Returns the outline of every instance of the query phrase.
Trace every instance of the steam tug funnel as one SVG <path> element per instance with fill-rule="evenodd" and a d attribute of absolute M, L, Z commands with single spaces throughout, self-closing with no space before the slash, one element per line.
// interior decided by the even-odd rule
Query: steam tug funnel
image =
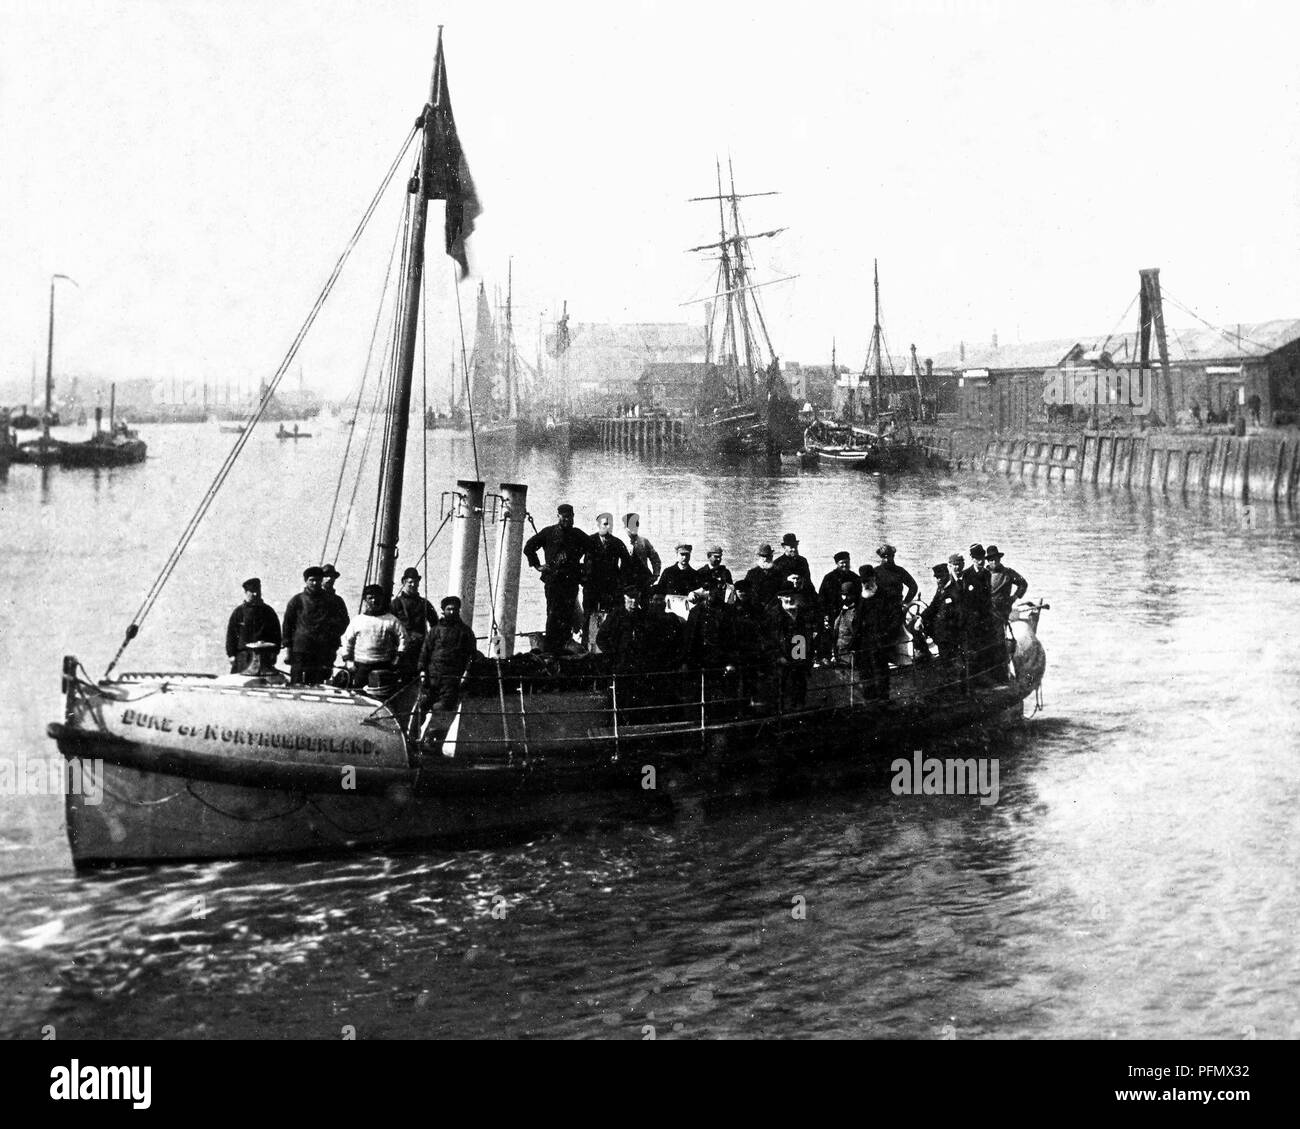
<path fill-rule="evenodd" d="M 509 658 L 514 652 L 522 552 L 526 515 L 527 486 L 503 483 L 500 488 L 504 505 L 496 571 L 497 580 L 496 603 L 494 611 L 496 630 L 489 644 L 489 654 L 496 658 Z"/>
<path fill-rule="evenodd" d="M 459 491 L 453 504 L 451 561 L 449 570 L 446 595 L 457 595 L 461 601 L 461 619 L 472 628 L 473 624 L 477 579 L 479 546 L 481 536 L 484 499 L 484 483 L 470 480 L 458 480 Z"/>

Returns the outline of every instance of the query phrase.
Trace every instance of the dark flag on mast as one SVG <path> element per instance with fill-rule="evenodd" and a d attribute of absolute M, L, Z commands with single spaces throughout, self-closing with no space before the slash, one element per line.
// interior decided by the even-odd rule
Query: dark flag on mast
<path fill-rule="evenodd" d="M 436 83 L 436 103 L 431 107 L 430 172 L 427 192 L 428 198 L 445 200 L 445 247 L 447 255 L 457 262 L 461 279 L 468 274 L 468 265 L 465 241 L 473 231 L 475 219 L 482 211 L 466 159 L 457 134 L 449 93 L 447 76 L 440 33 L 435 63 Z"/>

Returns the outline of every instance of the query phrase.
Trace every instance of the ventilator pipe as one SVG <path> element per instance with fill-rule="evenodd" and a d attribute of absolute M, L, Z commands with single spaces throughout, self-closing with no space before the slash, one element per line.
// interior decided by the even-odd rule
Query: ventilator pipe
<path fill-rule="evenodd" d="M 502 516 L 503 534 L 500 539 L 496 573 L 496 605 L 494 609 L 495 633 L 490 643 L 490 654 L 497 659 L 509 658 L 514 652 L 519 586 L 526 511 L 527 486 L 503 483 L 500 489 L 504 504 Z"/>
<path fill-rule="evenodd" d="M 461 619 L 472 629 L 478 566 L 478 552 L 481 533 L 484 498 L 484 482 L 458 479 L 459 490 L 454 503 L 452 526 L 452 547 L 446 595 L 457 595 L 461 601 Z"/>

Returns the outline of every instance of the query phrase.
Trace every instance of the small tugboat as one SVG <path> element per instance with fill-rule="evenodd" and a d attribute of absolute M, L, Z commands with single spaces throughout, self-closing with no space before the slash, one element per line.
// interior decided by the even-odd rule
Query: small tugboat
<path fill-rule="evenodd" d="M 214 497 L 219 481 L 200 504 L 102 678 L 92 679 L 74 655 L 63 659 L 64 718 L 47 730 L 75 772 L 102 771 L 99 789 L 68 788 L 67 833 L 76 867 L 347 849 L 533 828 L 593 815 L 662 812 L 679 796 L 705 798 L 837 761 L 858 765 L 936 735 L 1015 722 L 1042 681 L 1046 658 L 1036 638 L 1037 607 L 1013 623 L 1015 667 L 994 663 L 980 689 L 948 662 L 910 663 L 899 653 L 894 688 L 883 697 L 870 689 L 853 664 L 810 666 L 801 693 L 786 694 L 786 674 L 735 668 L 619 674 L 598 655 L 515 654 L 517 598 L 527 509 L 527 486 L 505 482 L 488 505 L 483 481 L 459 481 L 449 512 L 453 563 L 446 588 L 461 598 L 461 618 L 472 625 L 480 544 L 497 543 L 491 634 L 461 678 L 457 703 L 448 711 L 427 708 L 415 683 L 394 686 L 373 678 L 362 689 L 290 684 L 281 672 L 259 660 L 232 674 L 113 673 Z M 406 449 L 422 290 L 428 200 L 446 199 L 446 250 L 465 269 L 464 240 L 480 210 L 452 116 L 440 33 L 430 98 L 419 118 L 420 158 L 408 195 L 405 301 L 398 312 L 397 359 L 385 415 L 384 460 L 368 575 L 391 592 L 398 555 Z M 485 537 L 487 522 L 499 523 L 500 533 Z"/>

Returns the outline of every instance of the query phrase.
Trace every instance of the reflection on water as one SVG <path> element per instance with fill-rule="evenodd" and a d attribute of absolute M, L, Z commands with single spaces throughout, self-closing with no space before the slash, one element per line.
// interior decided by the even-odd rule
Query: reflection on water
<path fill-rule="evenodd" d="M 731 568 L 747 567 L 758 543 L 796 532 L 817 578 L 844 548 L 861 564 L 887 539 L 928 593 L 929 564 L 975 540 L 996 542 L 1050 608 L 1041 628 L 1049 659 L 1044 712 L 991 747 L 963 752 L 1000 758 L 1000 802 L 983 808 L 976 797 L 894 796 L 886 765 L 841 788 L 745 799 L 657 824 L 589 827 L 486 848 L 144 869 L 80 878 L 71 874 L 57 799 L 35 796 L 0 800 L 1 1035 L 36 1037 L 50 1023 L 60 1036 L 337 1036 L 349 1024 L 363 1037 L 496 1034 L 643 1037 L 758 1035 L 1153 1037 L 1295 1037 L 1300 963 L 1293 941 L 1300 857 L 1296 630 L 1300 625 L 1300 531 L 1293 512 L 1201 497 L 1167 498 L 969 477 L 890 480 L 836 472 L 751 479 L 581 452 L 568 457 L 480 450 L 485 481 L 526 481 L 539 527 L 567 500 L 587 525 L 597 511 L 636 512 L 662 554 L 679 540 L 723 542 Z M 74 652 L 99 674 L 228 445 L 228 438 L 180 425 L 151 429 L 147 465 L 87 474 L 15 466 L 0 481 L 0 532 L 11 621 L 0 642 L 11 691 L 0 698 L 0 730 L 11 757 L 50 755 L 43 725 L 60 717 L 59 657 Z M 123 665 L 220 670 L 225 620 L 247 575 L 261 575 L 268 599 L 281 609 L 319 553 L 345 437 L 338 432 L 293 445 L 258 436 Z M 472 472 L 467 445 L 435 434 L 429 453 L 430 510 L 411 493 L 407 543 L 439 526 L 438 493 Z M 340 591 L 353 600 L 361 584 L 370 514 L 363 486 L 340 563 Z M 541 620 L 541 587 L 525 572 L 520 625 Z M 423 574 L 445 577 L 448 538 L 437 539 Z"/>

